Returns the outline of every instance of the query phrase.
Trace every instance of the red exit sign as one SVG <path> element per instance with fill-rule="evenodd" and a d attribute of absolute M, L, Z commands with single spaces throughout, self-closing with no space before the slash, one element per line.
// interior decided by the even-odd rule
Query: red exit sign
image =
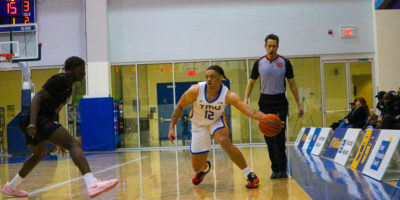
<path fill-rule="evenodd" d="M 342 38 L 355 38 L 357 37 L 356 32 L 356 27 L 354 26 L 342 26 L 341 28 L 341 32 Z"/>
<path fill-rule="evenodd" d="M 196 74 L 196 70 L 188 70 L 188 76 L 195 76 Z"/>

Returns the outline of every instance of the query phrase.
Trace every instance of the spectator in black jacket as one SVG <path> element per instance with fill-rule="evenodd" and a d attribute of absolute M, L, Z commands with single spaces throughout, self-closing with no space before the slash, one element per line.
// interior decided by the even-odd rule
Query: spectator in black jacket
<path fill-rule="evenodd" d="M 345 119 L 346 118 L 342 119 L 341 119 L 331 124 L 330 127 L 333 129 L 331 130 L 335 130 L 342 122 L 345 123 L 343 122 Z M 355 103 L 357 100 L 358 99 L 353 99 L 355 100 L 349 103 L 350 107 L 350 112 L 352 112 L 355 108 Z"/>
<path fill-rule="evenodd" d="M 384 109 L 382 123 L 381 128 L 384 129 L 400 129 L 400 96 L 396 96 L 396 92 L 392 91 L 386 92 L 383 98 L 384 102 Z"/>
<path fill-rule="evenodd" d="M 344 119 L 341 123 L 338 128 L 363 128 L 369 116 L 369 109 L 364 98 L 360 97 L 356 99 L 355 103 L 355 107 Z"/>
<path fill-rule="evenodd" d="M 376 105 L 376 109 L 372 115 L 369 118 L 364 128 L 362 129 L 367 129 L 380 128 L 381 126 L 382 114 L 383 116 L 384 110 L 384 104 L 383 97 L 386 92 L 384 91 L 379 91 L 377 95 L 375 96 L 378 100 L 378 101 Z"/>
<path fill-rule="evenodd" d="M 378 102 L 376 106 L 376 109 L 379 110 L 380 113 L 376 113 L 379 115 L 381 115 L 383 112 L 384 106 L 383 97 L 386 92 L 385 91 L 381 91 L 375 96 L 378 100 Z"/>

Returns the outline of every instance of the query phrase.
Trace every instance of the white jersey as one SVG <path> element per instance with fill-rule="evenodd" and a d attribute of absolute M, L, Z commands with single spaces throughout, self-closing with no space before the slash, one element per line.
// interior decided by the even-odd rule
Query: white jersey
<path fill-rule="evenodd" d="M 198 95 L 196 101 L 193 102 L 192 107 L 191 118 L 191 122 L 197 125 L 210 125 L 214 123 L 218 120 L 221 120 L 224 114 L 225 106 L 225 99 L 226 95 L 229 90 L 225 85 L 221 84 L 220 90 L 216 99 L 212 101 L 208 101 L 206 96 L 206 92 L 207 86 L 206 82 L 199 82 L 199 90 Z"/>

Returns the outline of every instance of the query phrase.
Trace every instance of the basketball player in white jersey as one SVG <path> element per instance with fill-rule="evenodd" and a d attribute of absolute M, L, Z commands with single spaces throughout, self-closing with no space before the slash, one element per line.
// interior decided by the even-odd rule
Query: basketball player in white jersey
<path fill-rule="evenodd" d="M 248 166 L 242 154 L 238 148 L 232 144 L 229 138 L 229 130 L 226 121 L 224 112 L 226 103 L 234 106 L 240 111 L 253 119 L 260 120 L 265 114 L 251 107 L 242 101 L 238 95 L 230 91 L 226 86 L 222 84 L 222 79 L 227 79 L 222 68 L 216 65 L 208 67 L 206 74 L 206 81 L 192 86 L 183 94 L 176 107 L 172 115 L 168 138 L 169 138 L 172 144 L 176 138 L 176 134 L 174 128 L 184 109 L 187 105 L 192 104 L 191 121 L 192 129 L 191 127 L 192 136 L 190 150 L 191 154 L 192 166 L 196 174 L 192 181 L 196 185 L 200 184 L 205 176 L 210 170 L 211 166 L 211 162 L 207 161 L 208 153 L 211 147 L 211 141 L 210 134 L 219 143 L 223 150 L 227 152 L 232 161 L 242 170 L 246 177 L 248 182 L 246 186 L 248 189 L 257 188 L 259 185 L 259 179 L 255 174 Z"/>

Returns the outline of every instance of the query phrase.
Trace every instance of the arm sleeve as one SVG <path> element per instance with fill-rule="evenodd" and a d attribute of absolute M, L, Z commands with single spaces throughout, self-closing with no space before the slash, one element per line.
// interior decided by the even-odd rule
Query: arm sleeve
<path fill-rule="evenodd" d="M 56 75 L 47 80 L 47 81 L 43 86 L 42 88 L 46 90 L 50 95 L 50 96 L 54 96 L 59 89 L 60 85 L 61 86 L 63 79 L 61 76 Z"/>
<path fill-rule="evenodd" d="M 259 65 L 259 59 L 254 63 L 250 77 L 252 79 L 257 80 L 259 76 L 259 69 L 258 71 Z"/>
<path fill-rule="evenodd" d="M 286 69 L 285 76 L 287 79 L 291 79 L 294 78 L 293 68 L 292 67 L 291 62 L 287 59 L 285 59 Z"/>

